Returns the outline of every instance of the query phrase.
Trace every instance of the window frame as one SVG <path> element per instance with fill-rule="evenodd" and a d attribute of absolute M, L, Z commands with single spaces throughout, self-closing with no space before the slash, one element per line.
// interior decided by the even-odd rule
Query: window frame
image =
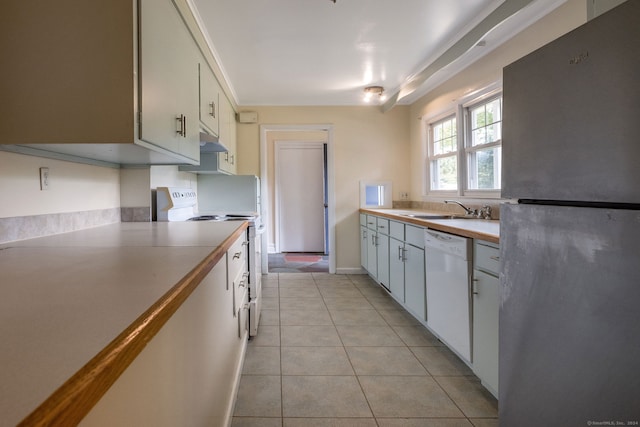
<path fill-rule="evenodd" d="M 491 148 L 502 147 L 502 129 L 500 139 L 493 142 L 475 146 L 472 145 L 472 139 L 471 110 L 476 107 L 490 102 L 496 99 L 501 99 L 501 128 L 502 126 L 504 109 L 502 88 L 498 88 L 485 93 L 480 96 L 461 104 L 462 115 L 464 122 L 464 152 L 463 157 L 464 167 L 463 171 L 464 175 L 464 186 L 463 195 L 479 198 L 500 198 L 501 194 L 501 188 L 497 189 L 475 189 L 469 188 L 469 177 L 470 171 L 469 162 L 470 154 Z"/>
<path fill-rule="evenodd" d="M 427 153 L 427 185 L 430 192 L 436 193 L 442 195 L 451 194 L 449 195 L 454 195 L 458 193 L 460 189 L 459 174 L 461 148 L 460 139 L 460 126 L 458 114 L 454 112 L 449 112 L 446 114 L 438 116 L 438 118 L 427 123 L 428 142 Z M 457 178 L 458 180 L 456 189 L 452 190 L 440 189 L 432 189 L 431 184 L 433 181 L 433 176 L 434 172 L 432 168 L 432 163 L 440 159 L 451 157 L 456 156 Z M 434 153 L 434 146 L 433 131 L 434 127 L 451 119 L 455 119 L 456 141 L 456 150 L 450 151 L 445 153 L 437 154 Z"/>
<path fill-rule="evenodd" d="M 501 199 L 501 189 L 470 189 L 468 180 L 469 172 L 469 154 L 490 148 L 502 146 L 502 134 L 499 141 L 472 147 L 472 142 L 470 109 L 474 107 L 491 101 L 498 98 L 502 98 L 502 81 L 497 81 L 458 100 L 454 100 L 449 106 L 437 113 L 421 117 L 425 152 L 423 167 L 423 182 L 424 188 L 423 197 L 428 198 L 436 197 L 440 198 L 455 197 L 481 199 Z M 432 126 L 452 117 L 456 117 L 457 161 L 458 172 L 457 176 L 458 182 L 457 190 L 438 190 L 432 188 L 432 161 L 440 157 L 450 156 L 454 152 L 437 156 L 433 155 Z M 504 106 L 502 103 L 502 116 Z"/>

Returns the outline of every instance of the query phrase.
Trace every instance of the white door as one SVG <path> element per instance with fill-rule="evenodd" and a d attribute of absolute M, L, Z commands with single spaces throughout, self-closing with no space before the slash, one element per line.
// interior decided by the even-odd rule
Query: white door
<path fill-rule="evenodd" d="M 293 142 L 277 141 L 276 146 L 275 166 L 276 170 L 276 198 L 277 238 L 276 245 L 278 252 L 325 252 L 324 231 L 324 142 Z"/>

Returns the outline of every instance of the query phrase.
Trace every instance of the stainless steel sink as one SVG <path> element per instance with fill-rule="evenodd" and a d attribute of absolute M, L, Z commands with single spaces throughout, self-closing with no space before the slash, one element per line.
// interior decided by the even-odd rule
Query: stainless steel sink
<path fill-rule="evenodd" d="M 434 220 L 443 219 L 451 219 L 452 217 L 451 215 L 447 215 L 427 214 L 401 214 L 404 216 L 417 219 L 423 219 L 427 220 L 430 219 Z"/>
<path fill-rule="evenodd" d="M 404 216 L 417 219 L 430 220 L 439 220 L 460 219 L 481 219 L 473 216 L 451 215 L 427 214 L 400 214 Z"/>

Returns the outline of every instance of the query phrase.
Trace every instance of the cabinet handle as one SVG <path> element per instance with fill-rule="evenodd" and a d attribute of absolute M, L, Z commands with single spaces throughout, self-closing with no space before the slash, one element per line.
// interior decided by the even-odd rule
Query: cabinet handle
<path fill-rule="evenodd" d="M 233 259 L 239 259 L 241 256 L 241 252 L 238 252 L 233 255 Z"/>
<path fill-rule="evenodd" d="M 215 102 L 212 101 L 209 105 L 210 107 L 210 115 L 214 118 L 216 117 L 215 112 Z"/>
<path fill-rule="evenodd" d="M 490 259 L 495 261 L 498 262 L 500 261 L 500 257 L 498 256 L 490 256 Z"/>
<path fill-rule="evenodd" d="M 367 231 L 365 230 L 363 230 L 363 240 L 366 240 L 367 238 Z"/>
<path fill-rule="evenodd" d="M 238 287 L 243 287 L 247 286 L 245 285 L 245 281 L 244 279 L 240 281 L 238 285 Z"/>
<path fill-rule="evenodd" d="M 472 293 L 473 295 L 477 295 L 479 294 L 477 290 L 476 289 L 476 285 L 479 281 L 479 279 L 475 278 L 473 278 L 472 281 L 473 282 L 472 289 Z"/>
<path fill-rule="evenodd" d="M 403 261 L 402 247 L 400 245 L 398 248 L 398 259 L 401 261 Z"/>
<path fill-rule="evenodd" d="M 184 122 L 183 129 L 183 137 L 186 138 L 187 130 L 187 120 L 186 115 L 183 115 L 183 124 Z"/>
<path fill-rule="evenodd" d="M 231 165 L 234 165 L 235 163 L 234 164 L 235 160 L 235 155 L 231 155 Z"/>
<path fill-rule="evenodd" d="M 178 125 L 177 134 L 184 137 L 186 134 L 186 127 L 185 116 L 181 114 L 182 115 L 177 116 L 176 119 L 178 123 Z"/>
<path fill-rule="evenodd" d="M 386 227 L 383 225 L 380 226 L 378 226 L 378 228 L 383 229 Z"/>
<path fill-rule="evenodd" d="M 402 251 L 402 262 L 406 262 L 407 260 L 406 253 L 409 251 L 405 248 L 403 248 Z"/>

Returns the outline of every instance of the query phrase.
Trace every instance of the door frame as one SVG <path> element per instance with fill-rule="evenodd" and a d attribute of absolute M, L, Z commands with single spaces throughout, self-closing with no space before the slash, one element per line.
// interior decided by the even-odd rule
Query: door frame
<path fill-rule="evenodd" d="M 327 131 L 327 193 L 328 241 L 327 243 L 329 252 L 329 273 L 335 274 L 336 270 L 335 247 L 335 184 L 334 161 L 334 126 L 329 124 L 303 125 L 274 125 L 262 124 L 260 127 L 260 169 L 263 223 L 268 225 L 270 222 L 269 214 L 270 210 L 269 206 L 268 181 L 269 171 L 267 170 L 268 164 L 267 152 L 268 154 L 267 140 L 268 132 L 275 131 L 281 132 L 286 131 L 296 132 L 305 131 Z M 268 272 L 268 239 L 263 239 L 262 246 L 263 268 L 263 272 Z M 272 230 L 267 230 L 267 233 L 272 233 Z"/>
<path fill-rule="evenodd" d="M 275 244 L 275 250 L 277 253 L 281 252 L 281 230 L 282 232 L 281 221 L 282 205 L 281 192 L 279 187 L 280 177 L 280 172 L 279 165 L 281 161 L 280 157 L 281 153 L 279 151 L 281 147 L 297 148 L 305 148 L 312 144 L 316 148 L 322 150 L 323 156 L 323 175 L 321 183 L 323 194 L 323 202 L 326 206 L 326 199 L 327 189 L 325 181 L 328 174 L 325 155 L 326 142 L 323 140 L 274 140 L 274 168 L 275 185 L 274 204 L 275 222 L 277 230 L 274 230 Z M 323 213 L 322 228 L 323 252 L 327 254 L 328 250 L 327 244 L 326 208 L 324 208 Z"/>

